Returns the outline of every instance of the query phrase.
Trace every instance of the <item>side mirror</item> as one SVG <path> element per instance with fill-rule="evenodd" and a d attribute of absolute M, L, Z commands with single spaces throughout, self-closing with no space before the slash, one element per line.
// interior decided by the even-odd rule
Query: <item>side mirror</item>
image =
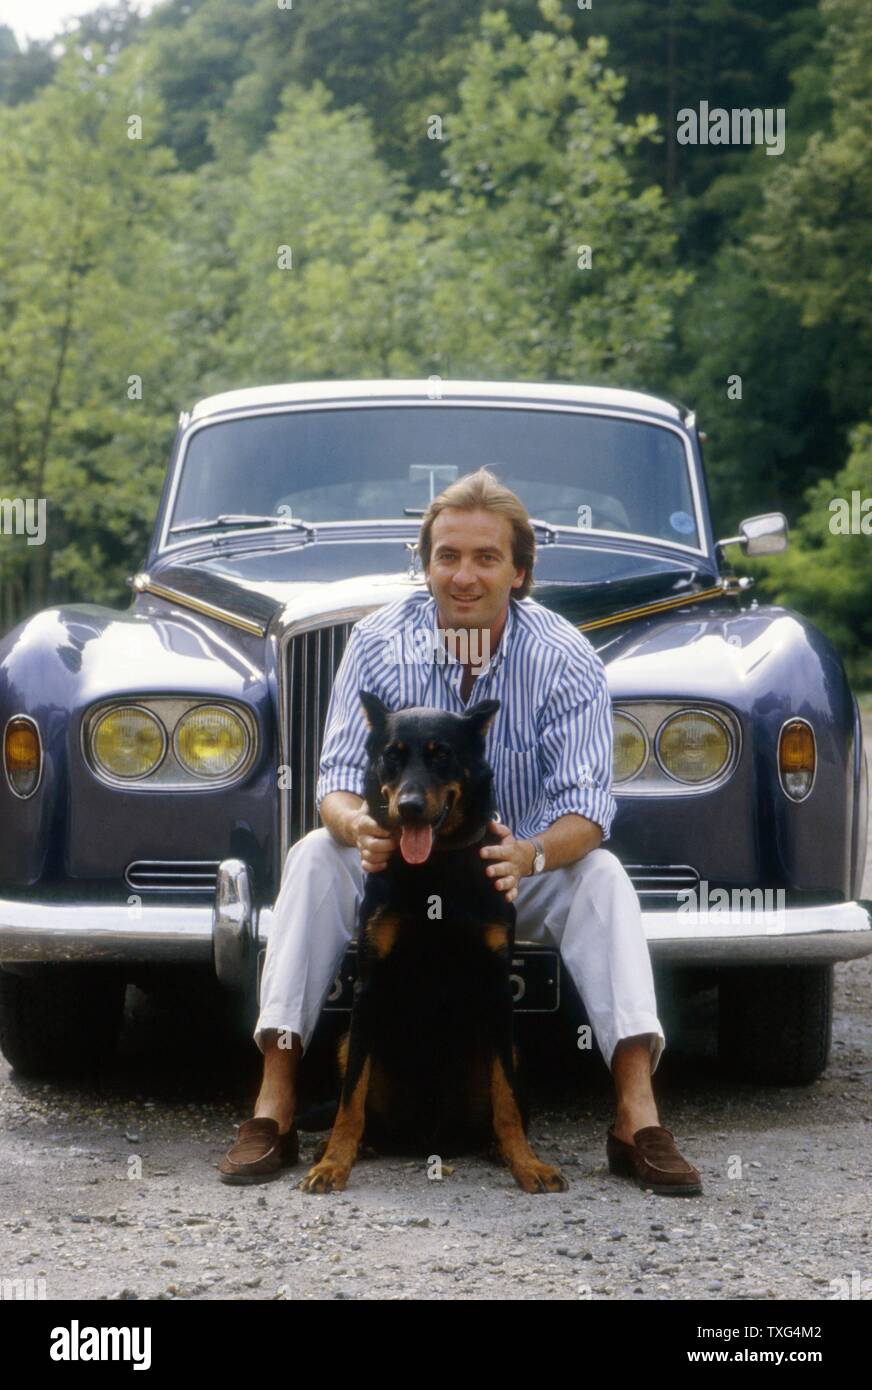
<path fill-rule="evenodd" d="M 786 517 L 780 513 L 769 513 L 743 520 L 739 527 L 740 535 L 720 540 L 717 544 L 720 548 L 731 544 L 740 544 L 744 553 L 749 556 L 758 556 L 778 553 L 786 549 L 788 542 L 788 525 Z"/>

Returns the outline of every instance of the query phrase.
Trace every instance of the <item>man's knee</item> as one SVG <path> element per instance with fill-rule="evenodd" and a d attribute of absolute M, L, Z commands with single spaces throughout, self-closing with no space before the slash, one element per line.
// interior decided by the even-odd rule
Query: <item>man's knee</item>
<path fill-rule="evenodd" d="M 621 862 L 613 852 L 602 847 L 599 847 L 587 853 L 582 859 L 566 867 L 576 884 L 583 881 L 588 886 L 594 882 L 604 883 L 613 882 L 631 882 Z"/>
<path fill-rule="evenodd" d="M 359 863 L 359 852 L 355 846 L 345 846 L 340 844 L 326 827 L 319 827 L 309 832 L 288 849 L 285 860 L 283 873 L 291 867 L 296 871 L 298 866 L 326 869 L 339 864 L 354 864 L 355 857 Z"/>

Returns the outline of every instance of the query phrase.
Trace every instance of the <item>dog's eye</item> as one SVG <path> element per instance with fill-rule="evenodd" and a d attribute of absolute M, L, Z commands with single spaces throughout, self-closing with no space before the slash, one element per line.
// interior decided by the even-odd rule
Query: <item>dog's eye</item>
<path fill-rule="evenodd" d="M 451 751 L 447 748 L 443 747 L 435 749 L 433 756 L 434 762 L 439 766 L 445 766 L 451 761 Z"/>

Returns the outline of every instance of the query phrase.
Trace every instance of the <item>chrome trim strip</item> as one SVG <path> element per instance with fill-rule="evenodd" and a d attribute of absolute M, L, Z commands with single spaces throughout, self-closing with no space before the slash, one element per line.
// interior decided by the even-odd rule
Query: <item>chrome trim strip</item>
<path fill-rule="evenodd" d="M 22 712 L 10 716 L 3 729 L 2 759 L 5 779 L 11 794 L 21 801 L 27 801 L 34 796 L 42 784 L 45 760 L 44 748 L 40 730 L 35 718 Z M 31 725 L 36 733 L 39 750 L 39 766 L 37 779 L 32 791 L 23 795 L 16 790 L 11 781 L 6 763 L 6 738 L 10 723 L 21 721 Z"/>
<path fill-rule="evenodd" d="M 776 765 L 778 772 L 780 787 L 788 802 L 793 805 L 801 805 L 811 794 L 815 785 L 818 766 L 818 754 L 816 736 L 813 726 L 808 720 L 799 716 L 791 716 L 782 723 L 776 742 Z M 786 790 L 782 777 L 780 758 L 780 748 L 781 740 L 785 727 L 791 723 L 800 723 L 809 728 L 812 736 L 814 756 L 814 765 L 812 781 L 807 792 L 803 797 L 795 798 Z"/>
<path fill-rule="evenodd" d="M 260 637 L 265 636 L 266 626 L 253 620 L 248 619 L 216 605 L 206 603 L 180 591 L 160 584 L 152 580 L 147 573 L 141 572 L 135 575 L 132 582 L 133 589 L 139 593 L 146 592 L 178 604 L 201 614 L 226 623 L 238 629 Z"/>
<path fill-rule="evenodd" d="M 717 585 L 699 592 L 657 601 L 633 609 L 623 610 L 599 619 L 576 625 L 579 631 L 586 632 L 685 606 L 689 604 L 721 597 L 733 596 L 724 583 Z"/>
<path fill-rule="evenodd" d="M 589 415 L 648 424 L 671 431 L 682 440 L 693 499 L 697 535 L 704 540 L 705 530 L 698 471 L 689 434 L 680 425 L 662 417 L 641 411 L 566 404 L 502 398 L 483 400 L 473 398 L 432 402 L 416 397 L 397 399 L 385 397 L 321 402 L 254 408 L 209 416 L 194 421 L 183 437 L 167 502 L 158 547 L 159 553 L 163 555 L 190 545 L 190 541 L 169 542 L 170 522 L 175 506 L 182 473 L 190 441 L 198 431 L 223 423 L 270 415 L 357 409 L 487 409 L 541 411 L 552 413 Z M 633 539 L 708 558 L 711 554 L 707 549 L 635 533 L 615 532 L 593 528 L 581 528 L 587 533 L 626 540 Z M 247 533 L 257 535 L 274 527 L 257 528 L 246 527 Z M 221 534 L 233 534 L 224 527 Z"/>

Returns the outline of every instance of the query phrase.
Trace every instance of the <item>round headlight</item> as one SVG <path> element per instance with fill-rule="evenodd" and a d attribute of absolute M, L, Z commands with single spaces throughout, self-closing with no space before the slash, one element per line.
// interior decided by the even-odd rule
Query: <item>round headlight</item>
<path fill-rule="evenodd" d="M 648 758 L 648 744 L 644 731 L 635 719 L 623 713 L 616 713 L 613 720 L 614 738 L 613 771 L 613 782 L 617 784 L 631 780 L 642 770 Z"/>
<path fill-rule="evenodd" d="M 727 764 L 731 755 L 731 739 L 725 725 L 713 715 L 702 711 L 686 711 L 667 718 L 659 728 L 656 743 L 656 752 L 659 763 L 665 772 L 677 780 L 693 784 L 702 783 L 716 778 Z"/>
<path fill-rule="evenodd" d="M 175 753 L 181 765 L 194 775 L 205 778 L 221 778 L 231 774 L 243 763 L 248 751 L 248 733 L 241 719 L 230 710 L 219 706 L 204 705 L 192 710 L 181 719 L 175 731 Z"/>
<path fill-rule="evenodd" d="M 92 753 L 101 770 L 115 777 L 129 779 L 141 779 L 153 772 L 163 760 L 167 742 L 165 730 L 158 719 L 148 711 L 139 707 L 121 707 L 109 711 L 100 717 L 95 726 L 92 737 Z"/>

